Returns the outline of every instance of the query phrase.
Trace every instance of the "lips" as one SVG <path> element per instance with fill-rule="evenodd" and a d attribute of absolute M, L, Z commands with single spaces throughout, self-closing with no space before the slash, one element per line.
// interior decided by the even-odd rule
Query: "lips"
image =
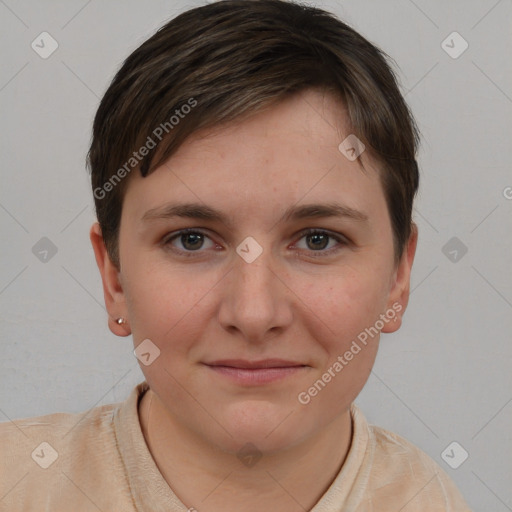
<path fill-rule="evenodd" d="M 307 366 L 301 363 L 279 359 L 269 359 L 257 361 L 251 361 L 239 359 L 228 359 L 224 360 L 219 360 L 209 363 L 204 363 L 210 366 L 219 366 L 243 369 L 255 369 L 278 368 L 285 368 L 300 367 Z"/>
<path fill-rule="evenodd" d="M 239 386 L 249 387 L 265 385 L 290 378 L 295 375 L 301 374 L 308 366 L 298 362 L 280 359 L 268 359 L 256 361 L 251 361 L 239 359 L 227 359 L 225 360 L 218 360 L 205 364 L 214 374 Z"/>

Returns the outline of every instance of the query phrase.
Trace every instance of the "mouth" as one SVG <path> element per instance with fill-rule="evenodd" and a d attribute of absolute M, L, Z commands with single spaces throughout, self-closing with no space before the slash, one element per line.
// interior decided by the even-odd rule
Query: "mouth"
<path fill-rule="evenodd" d="M 204 364 L 219 376 L 229 379 L 240 385 L 260 385 L 284 379 L 302 372 L 310 366 L 298 362 L 276 359 L 269 359 L 257 361 L 238 360 L 219 360 Z"/>
<path fill-rule="evenodd" d="M 306 366 L 302 363 L 278 359 L 268 359 L 257 361 L 251 361 L 239 359 L 227 359 L 225 360 L 219 360 L 208 363 L 204 363 L 209 366 L 220 366 L 243 369 L 255 369 L 278 368 L 286 368 Z"/>

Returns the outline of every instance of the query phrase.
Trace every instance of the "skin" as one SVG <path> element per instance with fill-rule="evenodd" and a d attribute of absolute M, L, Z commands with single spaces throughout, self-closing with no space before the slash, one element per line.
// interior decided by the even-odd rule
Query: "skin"
<path fill-rule="evenodd" d="M 185 505 L 203 511 L 275 510 L 297 512 L 311 509 L 332 482 L 346 458 L 352 435 L 349 408 L 369 378 L 380 338 L 376 335 L 306 406 L 298 402 L 298 394 L 308 390 L 366 328 L 374 326 L 380 315 L 399 303 L 401 310 L 394 321 L 386 322 L 381 332 L 396 332 L 408 302 L 411 269 L 417 242 L 416 226 L 399 262 L 395 264 L 391 223 L 377 168 L 366 152 L 361 155 L 366 171 L 339 152 L 338 146 L 350 133 L 343 104 L 332 97 L 312 89 L 295 95 L 269 109 L 226 126 L 193 135 L 166 163 L 145 179 L 135 172 L 130 175 L 123 206 L 119 239 L 120 270 L 109 260 L 98 223 L 91 228 L 91 239 L 102 278 L 110 329 L 119 336 L 133 335 L 135 348 L 148 337 L 161 352 L 149 367 L 139 363 L 150 388 L 138 406 L 143 435 L 163 476 Z M 225 358 L 256 360 L 281 357 L 307 366 L 280 381 L 244 387 L 202 364 Z M 217 221 L 176 217 L 141 220 L 146 212 L 176 202 L 205 204 L 222 212 L 232 225 Z M 287 207 L 337 202 L 365 214 L 367 220 L 339 217 L 320 217 L 281 221 Z M 250 235 L 264 250 L 254 262 L 248 264 L 235 250 Z M 251 468 L 241 462 L 236 453 L 250 441 L 262 456 Z M 317 238 L 300 234 L 304 228 L 323 229 L 343 239 Z M 169 236 L 184 228 L 202 229 L 205 238 L 175 237 Z M 114 323 L 119 316 L 128 320 L 124 325 Z"/>

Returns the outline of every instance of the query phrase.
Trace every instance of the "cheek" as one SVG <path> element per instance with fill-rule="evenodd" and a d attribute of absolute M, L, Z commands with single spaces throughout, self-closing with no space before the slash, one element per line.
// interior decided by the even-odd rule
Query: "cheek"
<path fill-rule="evenodd" d="M 311 286 L 307 288 L 310 300 L 307 304 L 317 317 L 321 318 L 322 322 L 317 322 L 317 326 L 322 325 L 321 330 L 310 329 L 311 335 L 315 340 L 317 346 L 322 348 L 323 356 L 316 361 L 318 365 L 308 384 L 301 391 L 299 402 L 304 409 L 304 413 L 313 417 L 322 417 L 327 423 L 348 408 L 363 388 L 372 370 L 378 350 L 379 334 L 375 329 L 375 324 L 379 317 L 384 303 L 383 296 L 383 289 L 376 278 L 367 273 L 340 277 L 335 280 L 331 280 L 324 290 Z"/>
<path fill-rule="evenodd" d="M 325 328 L 323 343 L 329 353 L 335 348 L 342 349 L 345 344 L 367 327 L 374 324 L 386 302 L 385 291 L 385 286 L 381 285 L 382 279 L 370 271 L 352 271 L 342 271 L 304 286 L 300 295 L 304 303 L 321 322 Z M 324 282 L 324 287 L 320 284 Z"/>
<path fill-rule="evenodd" d="M 153 261 L 149 258 L 144 261 L 139 261 L 134 256 L 125 266 L 127 286 L 125 292 L 131 327 L 135 346 L 148 337 L 161 351 L 161 360 L 168 367 L 174 367 L 179 359 L 191 357 L 190 351 L 196 340 L 201 339 L 207 331 L 213 313 L 212 304 L 218 288 L 222 283 L 223 272 L 217 272 L 210 269 L 188 268 L 184 265 L 180 267 L 165 261 Z"/>

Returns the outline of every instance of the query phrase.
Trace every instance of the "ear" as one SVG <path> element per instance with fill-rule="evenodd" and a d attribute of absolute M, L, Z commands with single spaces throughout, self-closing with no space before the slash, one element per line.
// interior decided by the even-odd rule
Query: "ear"
<path fill-rule="evenodd" d="M 98 266 L 102 279 L 105 303 L 109 316 L 108 324 L 111 331 L 118 336 L 127 336 L 131 334 L 131 330 L 128 323 L 126 302 L 125 297 L 120 280 L 120 272 L 116 265 L 112 262 L 108 254 L 102 235 L 100 224 L 97 222 L 92 225 L 90 232 L 90 238 L 95 255 L 96 262 Z M 127 322 L 120 325 L 117 323 L 117 318 L 122 318 Z"/>
<path fill-rule="evenodd" d="M 418 237 L 418 229 L 416 224 L 412 223 L 411 234 L 394 274 L 394 280 L 389 294 L 387 306 L 388 310 L 395 311 L 396 315 L 394 319 L 386 323 L 382 330 L 385 334 L 397 331 L 401 326 L 402 322 L 402 318 L 408 303 L 410 292 L 410 276 L 416 250 Z"/>

